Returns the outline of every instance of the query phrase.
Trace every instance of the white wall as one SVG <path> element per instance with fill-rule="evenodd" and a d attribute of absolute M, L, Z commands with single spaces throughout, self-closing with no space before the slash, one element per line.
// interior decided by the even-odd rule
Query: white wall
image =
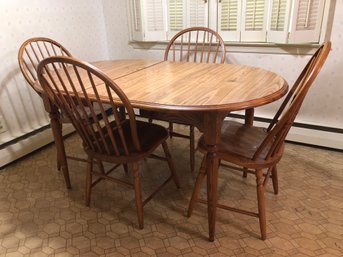
<path fill-rule="evenodd" d="M 98 0 L 75 0 L 71 1 L 67 0 L 32 0 L 28 1 L 22 0 L 0 0 L 0 58 L 1 62 L 0 69 L 0 111 L 4 118 L 8 128 L 8 132 L 0 133 L 0 144 L 49 123 L 40 100 L 36 93 L 28 87 L 19 69 L 17 61 L 17 54 L 20 46 L 27 38 L 39 36 L 49 37 L 56 40 L 70 50 L 73 55 L 79 58 L 90 61 L 108 58 L 108 52 L 106 30 L 103 14 L 103 8 L 102 1 Z"/>
<path fill-rule="evenodd" d="M 115 59 L 135 58 L 134 52 L 131 47 L 128 43 L 130 39 L 129 34 L 128 16 L 127 1 L 125 0 L 103 0 L 103 7 L 105 23 L 107 34 L 108 50 L 110 58 Z"/>

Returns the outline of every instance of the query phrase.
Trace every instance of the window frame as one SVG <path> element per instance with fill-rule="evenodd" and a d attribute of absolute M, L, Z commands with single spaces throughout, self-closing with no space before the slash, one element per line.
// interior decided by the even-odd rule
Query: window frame
<path fill-rule="evenodd" d="M 309 54 L 313 52 L 312 50 L 318 47 L 322 43 L 330 38 L 332 26 L 334 7 L 335 9 L 335 1 L 327 0 L 323 0 L 324 2 L 322 21 L 320 25 L 320 34 L 319 41 L 314 43 L 295 43 L 271 42 L 252 42 L 232 41 L 228 41 L 223 37 L 226 45 L 232 47 L 234 52 L 257 52 L 261 53 L 265 52 L 280 53 L 286 54 L 290 52 Z M 136 36 L 132 33 L 134 17 L 132 13 L 132 2 L 138 0 L 128 0 L 128 6 L 130 34 L 130 45 L 137 49 L 159 49 L 166 44 L 175 33 L 168 35 L 168 31 L 166 31 L 165 39 L 161 40 L 147 40 L 142 37 L 141 38 Z M 213 29 L 221 34 L 221 31 L 218 30 L 219 26 L 219 0 L 203 0 L 208 2 L 208 14 L 209 18 L 208 23 L 208 27 Z M 160 0 L 165 2 L 167 6 L 167 0 Z M 267 39 L 268 33 L 271 31 L 267 31 L 266 37 Z M 266 28 L 269 29 L 269 22 Z M 290 0 L 294 2 L 298 0 Z M 164 20 L 168 21 L 168 17 Z M 287 32 L 288 36 L 289 32 Z M 145 1 L 147 0 L 140 0 Z"/>

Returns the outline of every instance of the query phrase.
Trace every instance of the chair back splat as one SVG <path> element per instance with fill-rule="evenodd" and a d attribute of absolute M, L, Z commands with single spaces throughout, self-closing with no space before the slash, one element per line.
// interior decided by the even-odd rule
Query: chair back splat
<path fill-rule="evenodd" d="M 261 154 L 265 152 L 268 147 L 268 152 L 265 159 L 267 159 L 277 154 L 281 147 L 299 111 L 307 93 L 313 82 L 317 76 L 327 57 L 331 48 L 331 42 L 325 42 L 315 53 L 305 67 L 289 92 L 270 124 L 267 130 L 269 132 L 266 138 L 257 150 L 253 158 L 255 160 L 261 157 Z"/>
<path fill-rule="evenodd" d="M 224 63 L 225 61 L 226 52 L 225 45 L 223 40 L 218 33 L 208 28 L 204 27 L 192 27 L 183 30 L 176 34 L 170 41 L 166 48 L 165 53 L 164 60 L 168 60 L 172 61 L 206 63 Z"/>
<path fill-rule="evenodd" d="M 64 47 L 59 43 L 51 39 L 43 37 L 37 37 L 26 40 L 21 46 L 18 55 L 19 66 L 27 82 L 37 91 L 34 87 L 34 84 L 37 80 L 37 68 L 39 63 L 44 59 L 48 57 L 57 56 L 72 56 L 70 52 Z"/>

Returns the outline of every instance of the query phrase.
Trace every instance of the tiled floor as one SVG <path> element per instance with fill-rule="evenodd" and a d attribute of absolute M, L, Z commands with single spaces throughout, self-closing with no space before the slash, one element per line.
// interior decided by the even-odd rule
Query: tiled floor
<path fill-rule="evenodd" d="M 84 206 L 84 196 L 85 164 L 70 160 L 70 170 L 73 190 L 66 190 L 62 176 L 56 169 L 55 150 L 53 144 L 11 165 L 0 171 L 0 256 L 132 256 L 343 256 L 343 153 L 323 150 L 291 144 L 287 144 L 284 157 L 279 165 L 280 195 L 274 196 L 270 183 L 266 195 L 268 232 L 266 241 L 259 240 L 259 228 L 257 219 L 221 210 L 217 212 L 216 240 L 213 244 L 207 241 L 207 214 L 205 205 L 198 204 L 192 218 L 186 218 L 185 213 L 194 183 L 195 174 L 190 173 L 188 162 L 188 143 L 182 139 L 173 139 L 169 142 L 182 187 L 179 191 L 171 182 L 150 202 L 144 207 L 145 227 L 142 231 L 137 228 L 135 206 L 133 200 L 133 190 L 108 182 L 103 182 L 94 188 L 90 208 Z M 242 206 L 255 210 L 255 178 L 251 175 L 243 179 L 241 174 L 222 168 L 220 173 L 219 188 L 219 197 L 221 202 Z M 169 174 L 166 163 L 150 159 L 142 163 L 144 192 L 149 192 Z M 68 152 L 82 153 L 79 138 L 75 134 L 66 140 Z M 125 173 L 120 169 L 116 174 L 120 177 L 125 177 Z M 197 168 L 201 157 L 198 153 L 197 158 Z"/>

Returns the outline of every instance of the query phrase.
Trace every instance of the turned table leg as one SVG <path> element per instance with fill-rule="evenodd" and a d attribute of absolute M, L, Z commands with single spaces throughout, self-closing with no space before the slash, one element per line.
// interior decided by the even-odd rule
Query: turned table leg
<path fill-rule="evenodd" d="M 224 113 L 210 112 L 205 114 L 204 119 L 204 138 L 207 148 L 206 162 L 207 184 L 208 215 L 209 237 L 209 241 L 214 241 L 216 217 L 217 197 L 218 172 L 219 166 L 219 159 L 217 153 L 220 140 L 221 129 L 222 123 L 227 114 L 228 113 Z"/>

